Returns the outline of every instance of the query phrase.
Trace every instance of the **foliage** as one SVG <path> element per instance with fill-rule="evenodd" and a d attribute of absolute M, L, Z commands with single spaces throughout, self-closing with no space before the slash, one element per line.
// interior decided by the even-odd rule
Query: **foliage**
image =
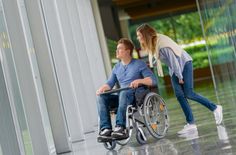
<path fill-rule="evenodd" d="M 151 26 L 155 28 L 158 32 L 166 35 L 170 37 L 178 43 L 181 44 L 193 42 L 197 40 L 202 40 L 202 32 L 200 22 L 199 15 L 196 11 L 192 13 L 184 14 L 176 16 L 172 16 L 167 18 L 155 20 L 147 23 L 151 25 Z M 137 25 L 131 25 L 129 28 L 131 36 L 131 38 L 134 42 L 137 47 L 139 46 L 138 42 L 136 38 L 136 29 L 139 25 L 135 24 Z"/>
<path fill-rule="evenodd" d="M 115 56 L 116 53 L 115 54 L 116 49 L 116 41 L 109 39 L 107 39 L 107 43 L 110 57 L 111 59 L 116 57 L 116 54 Z"/>
<path fill-rule="evenodd" d="M 179 44 L 188 44 L 196 41 L 203 40 L 202 35 L 203 37 L 199 18 L 199 14 L 196 12 L 184 14 L 167 18 L 155 20 L 148 23 L 155 28 L 158 32 L 166 35 L 170 37 L 174 40 Z M 232 53 L 233 49 L 229 45 L 229 39 L 223 36 L 218 35 L 208 38 L 207 41 L 209 47 L 209 51 L 213 65 L 230 61 L 232 61 L 233 55 Z M 184 48 L 191 56 L 193 59 L 193 65 L 194 69 L 201 68 L 209 66 L 208 55 L 205 44 L 198 44 L 200 45 L 191 46 Z M 115 59 L 116 42 L 109 39 L 107 39 L 110 57 L 112 61 L 113 66 L 115 62 L 116 57 Z M 140 25 L 130 25 L 129 29 L 131 38 L 135 45 L 135 46 L 139 48 L 139 44 L 136 38 L 136 28 Z M 168 68 L 164 65 L 164 74 L 168 74 Z"/>

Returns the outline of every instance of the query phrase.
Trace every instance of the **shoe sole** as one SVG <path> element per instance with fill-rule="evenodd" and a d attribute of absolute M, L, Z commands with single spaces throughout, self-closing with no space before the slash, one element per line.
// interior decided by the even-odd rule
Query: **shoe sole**
<path fill-rule="evenodd" d="M 185 138 L 187 140 L 198 139 L 200 137 L 197 135 L 190 135 L 186 134 L 188 135 L 179 135 L 180 138 Z"/>
<path fill-rule="evenodd" d="M 129 138 L 129 135 L 128 134 L 122 135 L 118 135 L 112 134 L 111 137 L 115 140 L 123 140 Z"/>
<path fill-rule="evenodd" d="M 179 133 L 181 132 L 177 132 L 178 135 L 188 134 L 189 133 L 197 130 L 197 128 L 192 128 L 194 129 L 190 129 L 185 132 Z"/>

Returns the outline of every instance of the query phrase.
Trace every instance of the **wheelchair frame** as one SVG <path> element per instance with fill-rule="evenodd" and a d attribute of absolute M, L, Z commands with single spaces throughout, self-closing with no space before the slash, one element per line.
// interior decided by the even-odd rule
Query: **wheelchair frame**
<path fill-rule="evenodd" d="M 132 135 L 134 128 L 136 131 L 136 139 L 140 145 L 147 143 L 147 137 L 143 129 L 143 127 L 145 127 L 153 138 L 158 139 L 162 138 L 166 135 L 169 125 L 169 119 L 166 104 L 164 100 L 161 96 L 156 93 L 152 92 L 148 92 L 145 96 L 143 103 L 141 106 L 137 106 L 129 105 L 128 106 L 126 110 L 126 133 L 128 137 L 127 139 L 121 140 L 111 139 L 105 142 L 102 143 L 104 143 L 104 147 L 109 150 L 113 150 L 116 146 L 116 144 L 122 145 L 123 146 L 127 144 L 129 142 Z M 119 92 L 124 90 L 133 89 L 129 87 L 125 87 L 127 88 L 114 89 L 103 93 L 104 94 L 110 94 Z"/>

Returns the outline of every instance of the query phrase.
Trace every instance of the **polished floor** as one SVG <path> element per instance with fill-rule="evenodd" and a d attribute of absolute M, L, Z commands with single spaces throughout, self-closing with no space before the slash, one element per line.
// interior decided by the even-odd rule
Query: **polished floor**
<path fill-rule="evenodd" d="M 102 144 L 96 142 L 97 132 L 92 133 L 86 135 L 85 141 L 79 142 L 73 144 L 73 152 L 67 153 L 62 155 L 119 155 L 117 154 L 126 155 L 196 155 L 231 155 L 236 154 L 236 88 L 231 85 L 225 87 L 225 83 L 217 94 L 217 98 L 212 85 L 202 88 L 196 90 L 201 94 L 205 96 L 214 102 L 222 105 L 223 109 L 224 119 L 222 124 L 217 126 L 214 119 L 213 113 L 204 107 L 199 104 L 195 102 L 190 102 L 195 118 L 198 129 L 198 132 L 193 132 L 187 135 L 179 136 L 175 133 L 179 130 L 184 126 L 185 120 L 181 109 L 175 98 L 173 96 L 166 100 L 168 108 L 170 119 L 170 127 L 167 134 L 165 138 L 159 140 L 155 140 L 149 137 L 148 143 L 144 145 L 139 145 L 136 140 L 134 135 L 131 141 L 127 145 L 122 147 L 118 145 L 116 146 L 115 150 L 111 151 L 106 150 Z"/>

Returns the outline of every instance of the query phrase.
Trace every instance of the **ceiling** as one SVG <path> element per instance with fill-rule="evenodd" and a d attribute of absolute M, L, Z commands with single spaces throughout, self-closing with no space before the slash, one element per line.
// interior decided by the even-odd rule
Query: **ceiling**
<path fill-rule="evenodd" d="M 196 0 L 112 0 L 112 5 L 120 10 L 124 11 L 129 17 L 131 21 L 143 20 L 147 18 L 158 17 L 163 17 L 176 14 L 193 11 L 197 10 Z"/>

